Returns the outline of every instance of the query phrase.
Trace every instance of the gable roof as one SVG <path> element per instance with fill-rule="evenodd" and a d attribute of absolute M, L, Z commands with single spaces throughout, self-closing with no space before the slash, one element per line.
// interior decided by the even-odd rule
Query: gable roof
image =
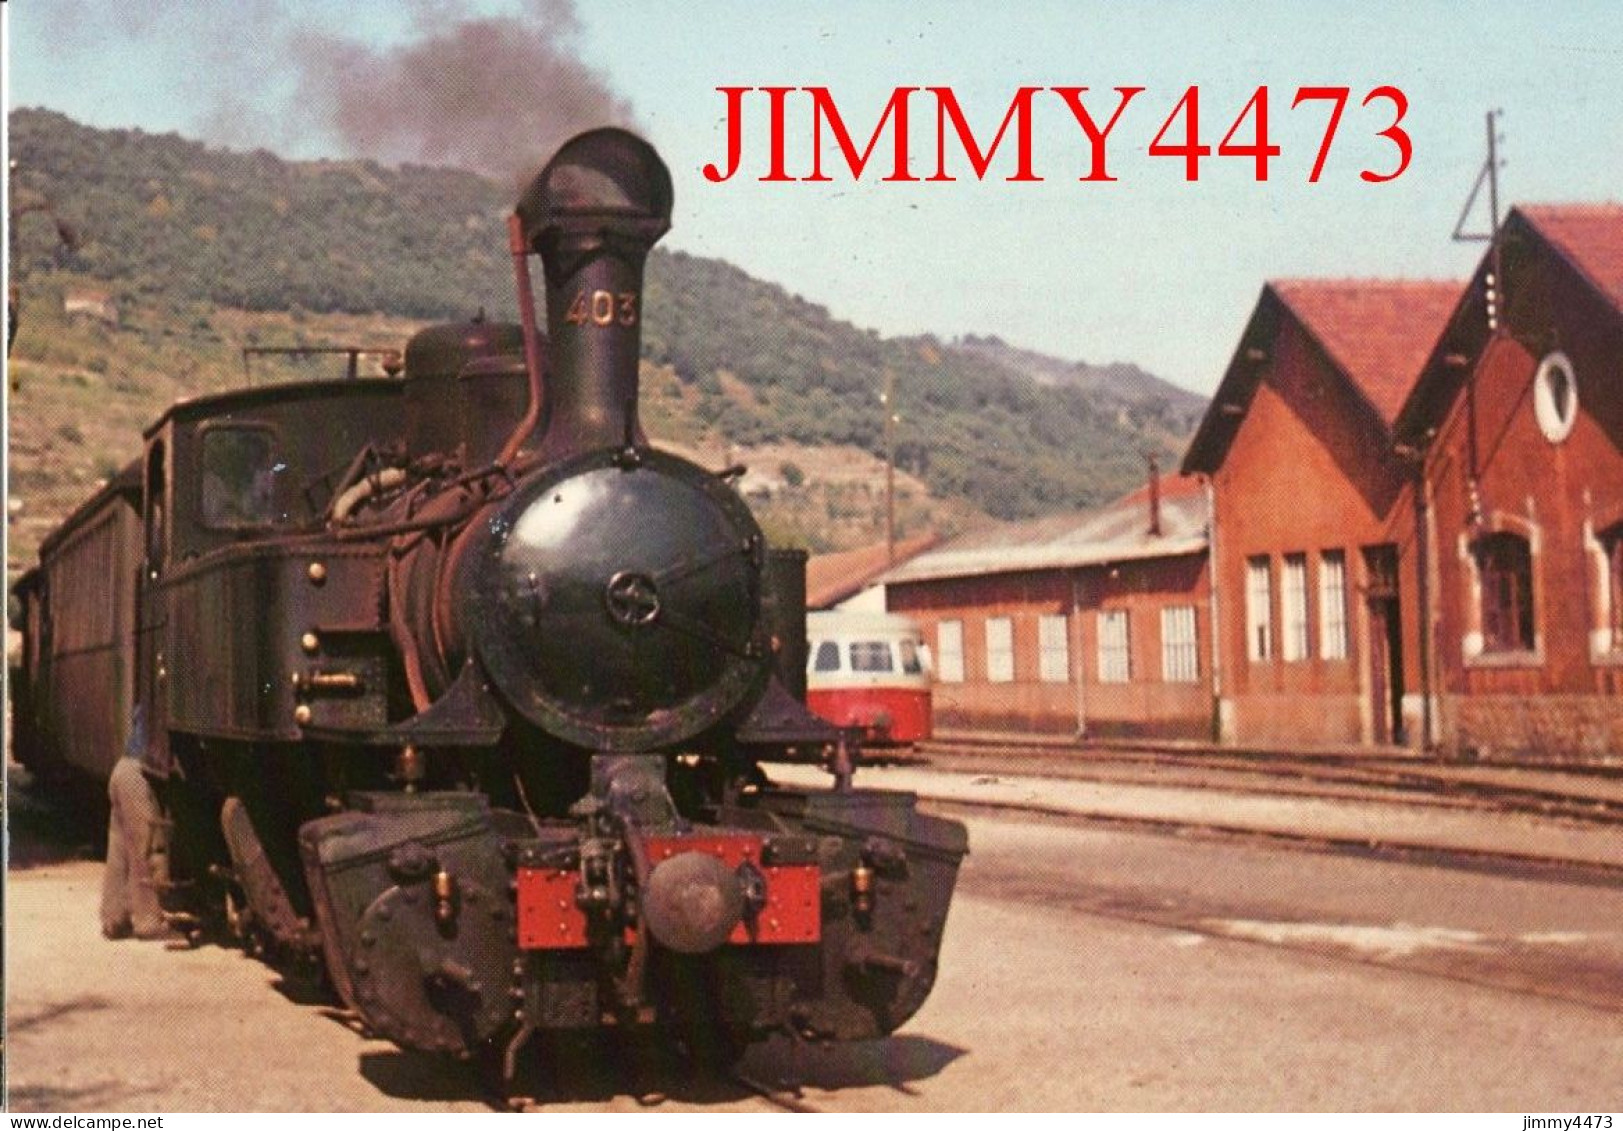
<path fill-rule="evenodd" d="M 1273 352 L 1273 341 L 1283 318 L 1295 322 L 1389 433 L 1460 297 L 1460 283 L 1438 280 L 1294 279 L 1267 282 L 1217 391 L 1184 457 L 1183 473 L 1214 472 L 1223 462 Z"/>
<path fill-rule="evenodd" d="M 1207 549 L 1208 502 L 1204 487 L 1193 477 L 1167 475 L 1161 479 L 1161 535 L 1149 534 L 1148 488 L 1143 486 L 1103 508 L 1000 525 L 962 536 L 901 566 L 881 578 L 887 584 L 1086 566 L 1197 553 Z"/>
<path fill-rule="evenodd" d="M 830 607 L 854 595 L 876 581 L 892 564 L 885 542 L 855 549 L 812 556 L 807 561 L 807 605 L 809 609 L 822 609 Z M 936 534 L 929 532 L 908 539 L 898 540 L 895 546 L 894 562 L 900 565 L 936 544 L 939 539 Z"/>
<path fill-rule="evenodd" d="M 1530 205 L 1515 210 L 1603 297 L 1616 309 L 1623 312 L 1623 203 Z"/>
<path fill-rule="evenodd" d="M 1461 285 L 1458 281 L 1312 280 L 1285 280 L 1272 284 L 1304 327 L 1389 428 L 1412 387 L 1459 298 Z"/>
<path fill-rule="evenodd" d="M 1515 256 L 1545 254 L 1571 271 L 1617 314 L 1623 317 L 1623 203 L 1522 205 L 1513 209 L 1501 227 L 1500 245 L 1511 290 L 1509 297 L 1514 312 Z M 1485 280 L 1494 263 L 1491 249 L 1480 262 L 1394 422 L 1394 435 L 1409 443 L 1423 443 L 1426 431 L 1446 413 L 1489 339 L 1485 302 Z"/>

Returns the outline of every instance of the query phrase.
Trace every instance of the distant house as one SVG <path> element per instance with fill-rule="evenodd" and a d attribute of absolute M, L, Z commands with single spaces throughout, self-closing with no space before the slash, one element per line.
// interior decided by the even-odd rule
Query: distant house
<path fill-rule="evenodd" d="M 1423 457 L 1426 541 L 1435 579 L 1432 601 L 1436 633 L 1424 661 L 1433 666 L 1440 696 L 1437 735 L 1447 751 L 1570 760 L 1623 757 L 1623 204 L 1518 207 L 1500 229 L 1496 254 L 1485 255 L 1396 419 L 1397 439 Z"/>
<path fill-rule="evenodd" d="M 1265 285 L 1210 407 L 1187 451 L 1181 470 L 1210 478 L 1213 490 L 1213 571 L 1219 596 L 1217 665 L 1220 735 L 1224 741 L 1284 743 L 1419 742 L 1426 706 L 1417 663 L 1422 609 L 1410 499 L 1417 468 L 1394 450 L 1393 424 L 1461 294 L 1458 282 L 1299 279 Z"/>
<path fill-rule="evenodd" d="M 887 607 L 919 620 L 936 662 L 935 727 L 1095 734 L 1209 737 L 1211 729 L 1210 638 L 1206 494 L 1193 478 L 1169 478 L 1100 510 L 1002 526 L 992 531 L 956 539 L 885 575 Z"/>
<path fill-rule="evenodd" d="M 93 319 L 107 324 L 116 326 L 119 322 L 119 309 L 113 297 L 108 292 L 89 290 L 71 290 L 64 293 L 63 301 L 63 313 L 71 318 L 80 317 Z"/>

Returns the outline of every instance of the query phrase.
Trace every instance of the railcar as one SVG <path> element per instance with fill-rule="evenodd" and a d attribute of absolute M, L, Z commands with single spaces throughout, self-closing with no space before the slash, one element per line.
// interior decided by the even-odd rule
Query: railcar
<path fill-rule="evenodd" d="M 321 962 L 336 992 L 368 1029 L 406 1048 L 494 1058 L 509 1084 L 529 1043 L 611 1029 L 659 1035 L 698 1060 L 724 1061 L 773 1032 L 814 1040 L 864 1039 L 895 1030 L 929 994 L 965 837 L 962 824 L 921 812 L 913 795 L 853 787 L 845 742 L 805 708 L 804 553 L 771 548 L 727 478 L 651 445 L 637 417 L 643 261 L 669 224 L 673 186 L 657 154 L 632 134 L 599 129 L 566 143 L 524 194 L 507 225 L 521 324 L 474 321 L 425 329 L 406 344 L 401 375 L 247 388 L 175 404 L 144 432 L 144 455 L 51 539 L 18 592 L 25 643 L 17 742 L 29 762 L 103 776 L 139 703 L 147 721 L 142 763 L 162 806 L 157 879 L 172 920 L 197 932 L 225 929 L 283 956 Z M 772 762 L 823 761 L 836 771 L 829 789 L 790 789 L 771 782 Z M 547 331 L 536 324 L 530 256 L 543 263 Z"/>
<path fill-rule="evenodd" d="M 57 786 L 71 787 L 104 780 L 127 740 L 136 673 L 134 650 L 135 586 L 141 563 L 139 465 L 132 465 L 117 474 L 66 519 L 41 545 L 41 564 L 19 577 L 12 587 L 14 626 L 21 633 L 22 650 L 12 684 L 13 748 L 19 763 Z"/>
<path fill-rule="evenodd" d="M 858 736 L 867 745 L 910 745 L 932 737 L 932 668 L 928 648 L 915 621 L 896 614 L 828 610 L 808 614 L 807 705 L 815 714 Z"/>

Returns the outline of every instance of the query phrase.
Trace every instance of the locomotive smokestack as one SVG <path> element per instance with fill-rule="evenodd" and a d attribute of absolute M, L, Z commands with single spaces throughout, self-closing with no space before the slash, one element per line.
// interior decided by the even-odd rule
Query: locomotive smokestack
<path fill-rule="evenodd" d="M 549 352 L 546 429 L 540 447 L 548 459 L 643 439 L 636 417 L 644 268 L 650 247 L 669 229 L 673 197 L 672 183 L 666 166 L 647 143 L 624 131 L 610 128 L 587 132 L 566 143 L 530 185 L 514 211 L 525 246 L 542 257 L 545 275 Z"/>

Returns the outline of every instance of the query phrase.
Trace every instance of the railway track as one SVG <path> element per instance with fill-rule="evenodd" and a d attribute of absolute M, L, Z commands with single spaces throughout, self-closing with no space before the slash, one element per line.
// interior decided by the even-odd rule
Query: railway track
<path fill-rule="evenodd" d="M 1362 754 L 1297 754 L 1260 750 L 1180 750 L 1168 748 L 1083 746 L 1048 742 L 1021 744 L 1002 739 L 953 739 L 923 743 L 908 760 L 941 771 L 964 773 L 1014 773 L 1079 781 L 1143 784 L 1354 800 L 1396 802 L 1524 814 L 1587 823 L 1623 826 L 1623 766 L 1538 768 L 1422 762 L 1413 758 Z"/>

